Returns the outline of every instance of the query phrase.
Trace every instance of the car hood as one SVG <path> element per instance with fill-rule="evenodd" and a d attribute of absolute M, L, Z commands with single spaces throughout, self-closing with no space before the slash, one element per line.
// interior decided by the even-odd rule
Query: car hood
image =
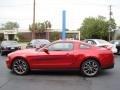
<path fill-rule="evenodd" d="M 38 53 L 39 52 L 34 49 L 25 49 L 21 50 L 18 50 L 7 55 L 10 56 L 24 56 L 33 55 L 37 55 Z"/>
<path fill-rule="evenodd" d="M 20 45 L 5 45 L 2 47 L 20 47 Z"/>

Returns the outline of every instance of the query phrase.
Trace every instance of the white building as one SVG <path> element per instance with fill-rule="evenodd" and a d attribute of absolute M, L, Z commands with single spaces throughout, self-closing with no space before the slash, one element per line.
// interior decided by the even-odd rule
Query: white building
<path fill-rule="evenodd" d="M 10 40 L 17 39 L 17 35 L 15 34 L 17 34 L 17 30 L 0 30 L 0 33 L 3 34 L 4 34 L 4 39 L 6 40 Z"/>

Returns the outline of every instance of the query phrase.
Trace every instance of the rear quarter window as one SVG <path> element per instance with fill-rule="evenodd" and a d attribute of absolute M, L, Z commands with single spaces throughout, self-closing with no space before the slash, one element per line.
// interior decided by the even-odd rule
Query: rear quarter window
<path fill-rule="evenodd" d="M 79 48 L 82 49 L 88 49 L 92 47 L 89 46 L 84 44 L 80 44 Z"/>

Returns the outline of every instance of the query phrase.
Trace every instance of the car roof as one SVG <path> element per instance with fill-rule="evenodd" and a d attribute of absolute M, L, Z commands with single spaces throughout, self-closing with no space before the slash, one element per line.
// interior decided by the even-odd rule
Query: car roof
<path fill-rule="evenodd" d="M 53 42 L 71 42 L 80 43 L 87 44 L 85 42 L 78 40 L 58 40 Z"/>
<path fill-rule="evenodd" d="M 109 42 L 103 39 L 86 39 L 83 41 L 92 40 L 96 42 L 100 41 L 104 41 Z"/>
<path fill-rule="evenodd" d="M 34 40 L 48 40 L 46 39 L 31 39 Z"/>
<path fill-rule="evenodd" d="M 120 40 L 112 40 L 109 42 L 114 41 L 120 41 Z"/>
<path fill-rule="evenodd" d="M 102 39 L 84 39 L 87 40 L 104 40 Z"/>
<path fill-rule="evenodd" d="M 29 42 L 35 41 L 36 42 L 44 42 L 42 41 L 47 42 L 51 42 L 49 40 L 45 39 L 33 39 Z"/>

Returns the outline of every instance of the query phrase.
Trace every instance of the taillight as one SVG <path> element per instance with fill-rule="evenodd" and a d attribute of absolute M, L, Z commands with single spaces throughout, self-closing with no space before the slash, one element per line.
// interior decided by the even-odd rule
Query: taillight
<path fill-rule="evenodd" d="M 7 50 L 8 49 L 4 47 L 0 48 L 3 50 Z"/>
<path fill-rule="evenodd" d="M 112 48 L 112 46 L 107 46 L 107 49 L 111 50 Z"/>
<path fill-rule="evenodd" d="M 20 50 L 21 48 L 19 45 L 18 49 Z"/>
<path fill-rule="evenodd" d="M 99 47 L 107 48 L 109 50 L 113 49 L 112 48 L 112 46 L 108 45 L 103 45 L 105 46 L 101 46 Z"/>

